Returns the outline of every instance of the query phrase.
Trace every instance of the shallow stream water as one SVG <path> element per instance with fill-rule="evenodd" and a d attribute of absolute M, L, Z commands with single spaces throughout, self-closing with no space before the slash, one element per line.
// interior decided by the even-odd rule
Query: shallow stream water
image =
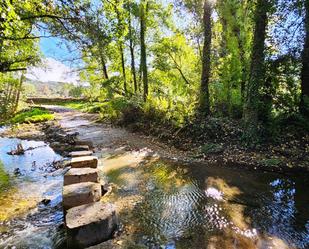
<path fill-rule="evenodd" d="M 159 161 L 146 167 L 144 175 L 146 184 L 145 184 L 143 197 L 133 210 L 136 221 L 136 232 L 135 241 L 141 244 L 146 244 L 148 248 L 166 248 L 170 249 L 207 248 L 274 248 L 282 249 L 289 248 L 309 248 L 309 183 L 308 178 L 304 177 L 289 178 L 276 174 L 233 169 L 196 164 L 173 163 L 166 161 Z M 121 174 L 114 174 L 121 178 Z"/>
<path fill-rule="evenodd" d="M 61 244 L 63 239 L 62 229 L 57 228 L 62 224 L 63 218 L 61 203 L 62 175 L 62 170 L 54 171 L 52 164 L 61 159 L 48 145 L 43 142 L 21 140 L 13 138 L 0 138 L 0 239 L 0 248 L 54 248 Z M 23 155 L 9 155 L 8 152 L 16 148 L 20 142 L 26 151 Z M 45 199 L 46 203 L 40 203 Z"/>

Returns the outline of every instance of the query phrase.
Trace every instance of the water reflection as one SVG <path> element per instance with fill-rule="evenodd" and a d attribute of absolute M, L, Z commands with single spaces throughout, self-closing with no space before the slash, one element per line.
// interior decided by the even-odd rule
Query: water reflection
<path fill-rule="evenodd" d="M 135 215 L 139 222 L 140 240 L 150 248 L 155 248 L 159 245 L 165 244 L 165 248 L 272 248 L 308 248 L 309 244 L 308 215 L 309 210 L 299 210 L 294 199 L 297 192 L 304 198 L 308 187 L 308 181 L 303 182 L 301 190 L 296 188 L 297 179 L 289 179 L 273 174 L 255 173 L 243 171 L 239 172 L 227 169 L 208 167 L 204 165 L 189 166 L 190 170 L 184 170 L 185 165 L 177 165 L 166 162 L 158 162 L 148 167 L 147 172 L 147 183 L 143 201 L 138 204 L 135 210 Z"/>
<path fill-rule="evenodd" d="M 265 197 L 260 199 L 262 206 L 259 210 L 253 210 L 251 215 L 256 217 L 252 223 L 264 233 L 268 235 L 277 237 L 291 245 L 298 248 L 307 248 L 309 240 L 309 228 L 301 225 L 304 221 L 306 224 L 309 220 L 303 220 L 306 218 L 301 216 L 297 218 L 297 214 L 301 211 L 296 208 L 295 197 L 296 192 L 295 184 L 296 183 L 289 179 L 275 179 L 269 183 L 270 189 L 269 193 L 265 193 Z M 303 191 L 303 195 L 305 196 L 306 190 L 306 185 L 302 186 L 303 190 L 299 189 L 297 191 Z M 308 206 L 308 201 L 306 205 Z"/>

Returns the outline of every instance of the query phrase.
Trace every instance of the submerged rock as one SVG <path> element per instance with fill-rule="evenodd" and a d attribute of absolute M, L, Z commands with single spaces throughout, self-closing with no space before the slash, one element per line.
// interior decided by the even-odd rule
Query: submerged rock
<path fill-rule="evenodd" d="M 47 205 L 52 201 L 49 199 L 43 199 L 41 202 L 42 204 L 46 206 Z"/>
<path fill-rule="evenodd" d="M 20 176 L 21 175 L 21 171 L 20 168 L 15 168 L 13 173 L 14 173 L 15 176 Z"/>
<path fill-rule="evenodd" d="M 21 143 L 17 144 L 17 145 L 16 149 L 10 150 L 12 151 L 7 152 L 7 154 L 12 155 L 22 155 L 26 152 L 25 151 Z"/>

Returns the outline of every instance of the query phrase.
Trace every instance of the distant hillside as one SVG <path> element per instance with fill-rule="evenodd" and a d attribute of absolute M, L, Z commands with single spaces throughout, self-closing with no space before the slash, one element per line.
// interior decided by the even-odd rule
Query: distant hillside
<path fill-rule="evenodd" d="M 27 95 L 32 96 L 39 96 L 43 97 L 43 96 L 64 97 L 68 97 L 71 90 L 72 89 L 77 87 L 75 85 L 71 83 L 61 82 L 52 81 L 44 82 L 27 78 L 26 78 L 24 83 L 26 88 L 30 89 Z"/>

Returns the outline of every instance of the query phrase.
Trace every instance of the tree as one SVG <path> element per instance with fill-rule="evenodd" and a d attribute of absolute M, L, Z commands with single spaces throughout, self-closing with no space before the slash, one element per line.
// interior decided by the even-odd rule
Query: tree
<path fill-rule="evenodd" d="M 218 56 L 221 58 L 214 58 L 217 62 L 213 67 L 213 71 L 218 70 L 218 76 L 220 77 L 221 89 L 223 96 L 217 100 L 221 106 L 224 115 L 228 114 L 231 118 L 234 114 L 241 115 L 241 106 L 244 100 L 245 92 L 245 88 L 248 76 L 252 36 L 252 19 L 250 15 L 250 11 L 252 8 L 252 2 L 248 1 L 230 0 L 231 1 L 217 0 L 216 9 L 219 19 L 214 25 L 214 33 L 217 32 L 221 38 L 220 43 L 214 49 L 219 51 Z"/>
<path fill-rule="evenodd" d="M 130 0 L 127 6 L 128 12 L 128 18 L 129 34 L 128 32 L 129 45 L 131 60 L 131 71 L 133 79 L 134 91 L 135 95 L 136 94 L 138 89 L 136 71 L 135 64 L 134 45 L 135 45 L 134 32 L 132 24 L 132 17 L 133 9 L 135 9 L 136 5 L 132 3 Z"/>
<path fill-rule="evenodd" d="M 305 13 L 306 11 L 305 18 L 305 40 L 302 58 L 302 62 L 301 81 L 301 93 L 300 110 L 303 115 L 309 117 L 309 2 L 308 0 L 304 0 L 305 6 Z"/>
<path fill-rule="evenodd" d="M 140 55 L 140 61 L 141 73 L 141 77 L 143 84 L 143 97 L 145 102 L 147 100 L 148 92 L 148 76 L 147 59 L 146 46 L 145 42 L 146 28 L 146 20 L 148 5 L 148 1 L 146 0 L 141 0 L 140 5 Z"/>
<path fill-rule="evenodd" d="M 267 13 L 269 9 L 269 0 L 258 0 L 256 5 L 255 14 L 255 26 L 253 42 L 251 62 L 249 83 L 248 81 L 247 88 L 246 101 L 244 107 L 244 120 L 246 131 L 246 138 L 252 142 L 256 139 L 257 135 L 258 112 L 259 106 L 259 91 L 264 82 L 265 70 L 264 66 L 265 54 L 264 52 L 265 48 L 265 42 L 267 22 Z"/>
<path fill-rule="evenodd" d="M 206 116 L 210 114 L 209 88 L 210 73 L 211 67 L 211 63 L 210 59 L 211 55 L 211 38 L 212 34 L 211 21 L 212 9 L 213 7 L 211 1 L 207 0 L 204 1 L 203 26 L 204 42 L 202 56 L 202 73 L 201 78 L 200 101 L 200 112 L 204 115 Z"/>

